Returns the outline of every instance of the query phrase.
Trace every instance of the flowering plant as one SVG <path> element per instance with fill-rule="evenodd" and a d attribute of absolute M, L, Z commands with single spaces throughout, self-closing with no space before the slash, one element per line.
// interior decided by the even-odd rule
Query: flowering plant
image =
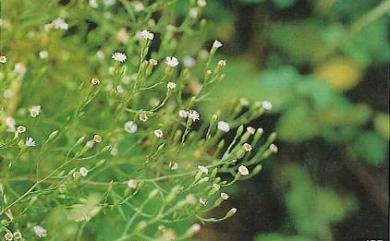
<path fill-rule="evenodd" d="M 263 130 L 244 125 L 272 108 L 268 101 L 249 103 L 243 98 L 230 108 L 209 117 L 203 116 L 198 109 L 199 103 L 213 100 L 208 91 L 224 78 L 225 60 L 214 61 L 216 52 L 223 44 L 215 40 L 209 50 L 194 51 L 188 44 L 192 38 L 204 36 L 206 21 L 200 17 L 206 1 L 189 1 L 186 15 L 177 16 L 173 6 L 176 1 L 158 1 L 148 4 L 137 1 L 70 1 L 61 5 L 53 1 L 45 1 L 47 5 L 37 4 L 29 0 L 8 2 L 4 4 L 5 12 L 1 20 L 2 41 L 1 45 L 0 104 L 0 156 L 1 232 L 6 240 L 35 240 L 46 237 L 51 240 L 187 240 L 201 228 L 201 223 L 221 221 L 234 215 L 236 209 L 232 208 L 222 217 L 208 217 L 207 213 L 230 197 L 223 189 L 256 174 L 261 170 L 261 161 L 276 151 L 274 132 L 263 140 Z M 49 13 L 36 16 L 44 8 L 53 9 Z"/>

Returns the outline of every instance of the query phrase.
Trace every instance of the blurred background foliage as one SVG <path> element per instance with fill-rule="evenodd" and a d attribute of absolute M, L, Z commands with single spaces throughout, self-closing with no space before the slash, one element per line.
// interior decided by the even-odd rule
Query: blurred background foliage
<path fill-rule="evenodd" d="M 275 128 L 279 135 L 280 155 L 273 160 L 258 179 L 241 184 L 236 191 L 240 197 L 233 201 L 242 208 L 239 218 L 213 227 L 220 233 L 214 239 L 210 233 L 204 234 L 204 240 L 251 240 L 262 241 L 359 240 L 366 238 L 388 238 L 388 191 L 389 87 L 388 63 L 390 58 L 389 33 L 389 21 L 390 1 L 342 0 L 225 0 L 221 1 L 209 1 L 206 14 L 212 24 L 207 34 L 224 41 L 223 56 L 228 62 L 225 81 L 213 91 L 213 102 L 203 108 L 210 113 L 217 108 L 222 110 L 240 95 L 250 100 L 270 100 L 273 104 L 273 116 L 252 122 L 255 127 Z"/>

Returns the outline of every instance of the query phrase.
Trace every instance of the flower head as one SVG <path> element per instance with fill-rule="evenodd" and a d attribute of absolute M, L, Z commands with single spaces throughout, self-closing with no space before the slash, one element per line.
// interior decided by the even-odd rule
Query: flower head
<path fill-rule="evenodd" d="M 193 122 L 197 121 L 195 120 L 200 120 L 200 116 L 198 112 L 194 110 L 189 110 L 188 113 L 188 118 L 192 119 Z"/>
<path fill-rule="evenodd" d="M 182 118 L 187 118 L 188 116 L 188 112 L 184 110 L 180 110 L 179 112 L 179 116 Z"/>
<path fill-rule="evenodd" d="M 167 88 L 170 89 L 175 89 L 177 85 L 175 84 L 177 83 L 172 82 L 168 82 L 167 84 Z"/>
<path fill-rule="evenodd" d="M 33 227 L 33 230 L 36 235 L 40 238 L 45 237 L 47 236 L 47 232 L 46 229 L 41 226 L 37 225 Z"/>
<path fill-rule="evenodd" d="M 246 152 L 250 152 L 252 150 L 252 146 L 248 143 L 244 143 L 243 146 L 243 147 Z"/>
<path fill-rule="evenodd" d="M 137 33 L 137 38 L 141 40 L 150 40 L 150 41 L 154 39 L 154 34 L 146 30 L 144 30 Z"/>
<path fill-rule="evenodd" d="M 68 30 L 68 25 L 63 18 L 57 18 L 53 20 L 50 24 L 50 26 L 51 26 L 55 29 L 64 30 Z"/>
<path fill-rule="evenodd" d="M 25 145 L 29 147 L 35 147 L 36 146 L 36 142 L 34 141 L 32 137 L 28 137 L 26 140 Z"/>
<path fill-rule="evenodd" d="M 30 116 L 34 118 L 38 116 L 40 114 L 41 110 L 41 106 L 39 105 L 35 106 L 32 106 L 30 109 Z"/>
<path fill-rule="evenodd" d="M 120 52 L 114 52 L 112 55 L 112 57 L 114 60 L 122 63 L 126 61 L 127 57 L 124 53 Z"/>
<path fill-rule="evenodd" d="M 271 102 L 267 101 L 263 101 L 262 100 L 261 105 L 264 109 L 268 111 L 272 109 L 272 105 Z"/>
<path fill-rule="evenodd" d="M 3 64 L 7 62 L 7 57 L 5 56 L 0 56 L 0 63 L 4 63 Z"/>
<path fill-rule="evenodd" d="M 166 56 L 166 64 L 171 67 L 176 67 L 179 63 L 178 59 L 177 58 L 172 56 L 168 56 L 167 58 Z"/>
<path fill-rule="evenodd" d="M 213 42 L 213 43 L 212 47 L 217 49 L 223 46 L 223 45 L 220 41 L 216 40 Z"/>
<path fill-rule="evenodd" d="M 199 172 L 200 172 L 207 175 L 208 173 L 208 168 L 204 166 L 199 165 L 198 168 Z"/>
<path fill-rule="evenodd" d="M 131 134 L 136 132 L 138 128 L 137 124 L 132 121 L 129 121 L 125 123 L 124 126 L 124 130 L 129 133 Z"/>
<path fill-rule="evenodd" d="M 84 167 L 81 167 L 79 170 L 80 175 L 84 177 L 86 177 L 88 173 L 88 169 Z"/>
<path fill-rule="evenodd" d="M 162 138 L 163 137 L 163 133 L 161 129 L 158 129 L 154 131 L 154 135 L 158 138 Z"/>
<path fill-rule="evenodd" d="M 249 175 L 249 171 L 247 167 L 243 165 L 239 166 L 238 170 L 239 172 L 242 176 L 246 176 Z"/>
<path fill-rule="evenodd" d="M 222 131 L 225 132 L 229 132 L 230 128 L 229 124 L 228 123 L 223 121 L 219 121 L 217 125 L 217 128 Z"/>

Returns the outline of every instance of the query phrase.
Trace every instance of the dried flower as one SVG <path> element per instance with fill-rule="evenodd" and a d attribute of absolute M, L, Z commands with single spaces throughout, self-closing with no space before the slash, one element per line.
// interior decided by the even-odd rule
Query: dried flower
<path fill-rule="evenodd" d="M 114 60 L 122 63 L 126 61 L 127 57 L 124 53 L 120 52 L 114 52 L 112 55 L 112 57 Z"/>
<path fill-rule="evenodd" d="M 81 167 L 79 170 L 80 175 L 84 177 L 86 177 L 88 173 L 88 169 L 84 167 Z"/>
<path fill-rule="evenodd" d="M 217 125 L 217 128 L 222 131 L 225 132 L 229 132 L 230 128 L 229 124 L 228 123 L 223 121 L 219 121 Z"/>
<path fill-rule="evenodd" d="M 5 56 L 0 56 L 0 63 L 1 63 L 5 64 L 7 61 L 7 57 Z"/>
<path fill-rule="evenodd" d="M 139 120 L 143 122 L 146 122 L 148 119 L 148 117 L 146 113 L 145 112 L 141 112 L 139 115 Z"/>
<path fill-rule="evenodd" d="M 166 58 L 166 64 L 171 67 L 176 67 L 179 63 L 179 62 L 176 57 L 173 57 L 169 56 L 167 57 Z"/>
<path fill-rule="evenodd" d="M 13 240 L 14 237 L 12 233 L 10 232 L 6 232 L 4 236 L 5 240 L 9 241 Z"/>
<path fill-rule="evenodd" d="M 26 130 L 27 129 L 23 126 L 18 126 L 16 130 L 18 134 L 19 133 L 20 134 L 25 132 Z"/>
<path fill-rule="evenodd" d="M 129 133 L 131 134 L 136 132 L 138 128 L 137 124 L 132 121 L 129 121 L 125 123 L 124 126 L 124 130 Z"/>
<path fill-rule="evenodd" d="M 154 131 L 154 135 L 158 138 L 162 138 L 163 137 L 163 133 L 161 129 L 158 129 Z"/>

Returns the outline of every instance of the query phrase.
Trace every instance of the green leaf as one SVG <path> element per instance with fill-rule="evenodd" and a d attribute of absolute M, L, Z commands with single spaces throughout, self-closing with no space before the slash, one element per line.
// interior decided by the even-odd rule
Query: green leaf
<path fill-rule="evenodd" d="M 288 109 L 280 119 L 278 123 L 278 127 L 277 131 L 281 139 L 292 142 L 299 142 L 310 139 L 314 137 L 319 134 L 319 129 L 318 122 L 308 106 L 304 104 L 300 104 L 290 109 Z"/>
<path fill-rule="evenodd" d="M 388 144 L 386 140 L 378 134 L 374 132 L 370 131 L 363 133 L 358 137 L 353 145 L 353 150 L 362 158 L 369 163 L 373 165 L 378 165 L 384 162 L 386 158 L 388 150 Z"/>
<path fill-rule="evenodd" d="M 263 234 L 258 236 L 255 240 L 258 241 L 314 241 L 314 239 L 302 236 L 288 236 L 280 234 L 274 233 L 270 233 L 272 234 Z"/>

